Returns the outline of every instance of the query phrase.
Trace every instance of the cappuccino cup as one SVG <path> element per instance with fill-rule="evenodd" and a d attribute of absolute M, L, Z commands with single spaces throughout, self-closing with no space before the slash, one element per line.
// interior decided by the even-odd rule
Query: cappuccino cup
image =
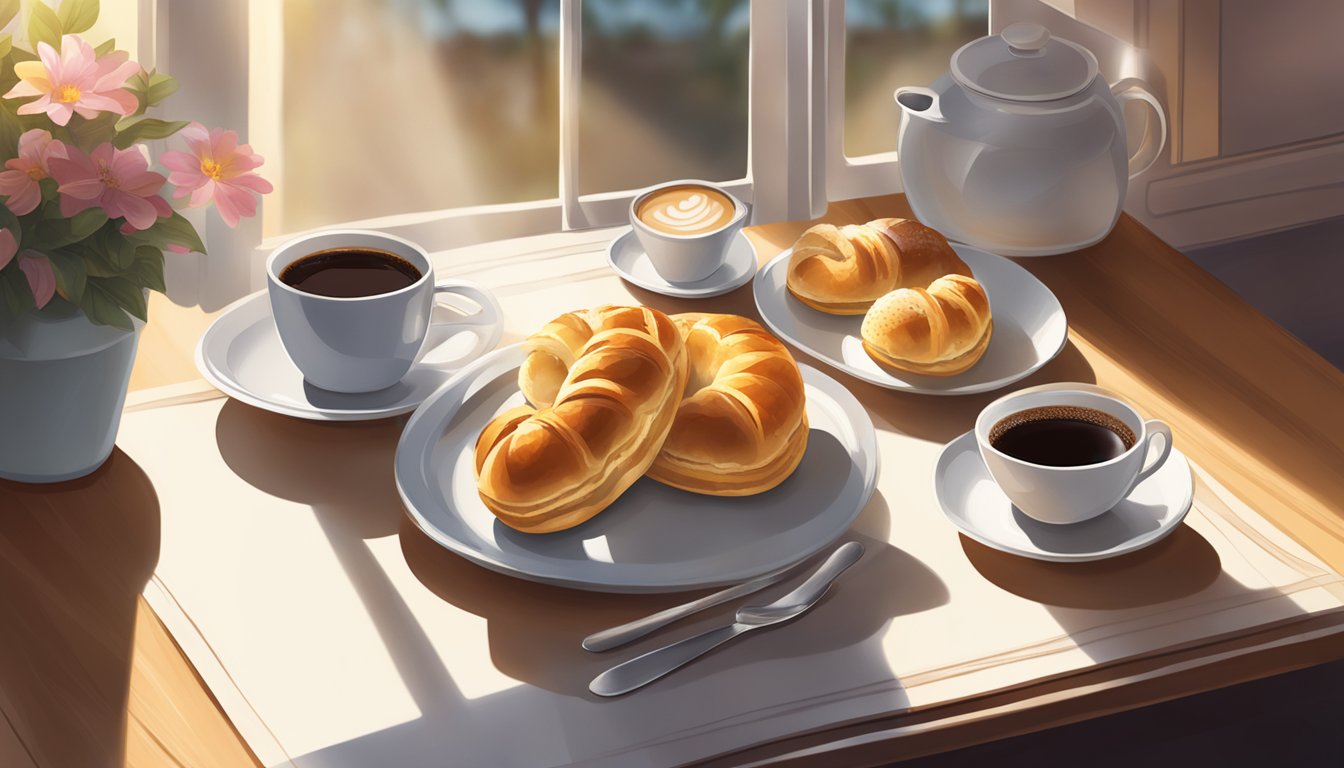
<path fill-rule="evenodd" d="M 729 249 L 742 226 L 748 213 L 746 205 L 716 185 L 698 180 L 678 180 L 655 186 L 643 191 L 631 201 L 629 216 L 633 230 L 659 276 L 671 283 L 693 283 L 707 278 L 725 264 Z"/>
<path fill-rule="evenodd" d="M 435 300 L 464 299 L 476 306 L 471 313 L 441 324 L 449 334 L 470 331 L 477 335 L 476 354 L 494 347 L 502 333 L 502 311 L 495 297 L 481 286 L 463 280 L 435 280 L 429 255 L 418 245 L 398 237 L 371 230 L 333 229 L 303 235 L 285 242 L 273 252 L 265 264 L 268 292 L 276 329 L 286 353 L 310 385 L 333 392 L 358 393 L 381 390 L 400 382 L 416 361 L 430 328 Z M 455 300 L 444 302 L 465 313 Z"/>
<path fill-rule="evenodd" d="M 975 436 L 983 462 L 997 485 L 1022 513 L 1043 523 L 1068 524 L 1088 520 L 1113 508 L 1166 462 L 1172 447 L 1171 429 L 1160 420 L 1144 420 L 1132 406 L 1104 388 L 1078 383 L 1044 385 L 1014 392 L 987 405 L 976 419 Z"/>

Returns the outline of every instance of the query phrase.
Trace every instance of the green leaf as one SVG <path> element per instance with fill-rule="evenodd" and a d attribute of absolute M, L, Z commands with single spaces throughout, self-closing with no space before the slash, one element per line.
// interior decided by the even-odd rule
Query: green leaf
<path fill-rule="evenodd" d="M 15 259 L 7 268 L 0 270 L 0 304 L 9 317 L 16 317 L 35 310 L 35 302 L 25 276 L 19 268 Z"/>
<path fill-rule="evenodd" d="M 123 272 L 115 266 L 101 249 L 90 244 L 92 240 L 71 245 L 67 250 L 79 256 L 84 260 L 88 277 L 111 277 L 119 275 Z"/>
<path fill-rule="evenodd" d="M 188 125 L 189 121 L 169 121 L 141 116 L 131 116 L 117 122 L 115 128 L 117 132 L 112 142 L 119 149 L 125 149 L 137 141 L 146 140 L 165 139 Z"/>
<path fill-rule="evenodd" d="M 7 108 L 0 108 L 0 160 L 7 160 L 17 157 L 17 148 L 19 137 L 23 133 L 23 129 L 16 115 Z"/>
<path fill-rule="evenodd" d="M 193 251 L 204 253 L 205 247 L 193 226 L 179 213 L 174 211 L 171 217 L 159 218 L 149 229 L 133 232 L 125 237 L 138 245 L 151 245 L 161 250 L 166 249 L 169 244 L 181 245 Z"/>
<path fill-rule="evenodd" d="M 0 26 L 7 25 L 17 14 L 20 8 L 20 0 L 0 0 Z"/>
<path fill-rule="evenodd" d="M 95 55 L 101 57 L 115 50 L 115 39 L 110 38 L 94 48 Z"/>
<path fill-rule="evenodd" d="M 57 289 L 62 297 L 71 302 L 77 304 L 82 298 L 86 285 L 88 275 L 86 261 L 77 254 L 62 250 L 56 250 L 47 252 L 56 279 Z"/>
<path fill-rule="evenodd" d="M 133 330 L 133 325 L 126 311 L 117 300 L 116 294 L 120 293 L 119 289 L 108 290 L 107 283 L 118 278 L 90 278 L 79 305 L 92 323 L 112 326 L 128 331 Z"/>
<path fill-rule="evenodd" d="M 179 84 L 177 80 L 168 75 L 160 73 L 155 70 L 143 71 L 133 76 L 126 81 L 125 88 L 135 94 L 139 102 L 139 106 L 133 116 L 142 115 L 147 109 L 160 103 L 178 90 Z"/>
<path fill-rule="evenodd" d="M 0 58 L 8 56 L 13 47 L 13 40 L 11 35 L 6 35 L 0 38 Z"/>
<path fill-rule="evenodd" d="M 21 234 L 22 229 L 18 217 L 10 211 L 8 207 L 0 205 L 0 228 L 7 229 L 17 237 Z"/>
<path fill-rule="evenodd" d="M 102 208 L 91 208 L 78 213 L 69 219 L 70 223 L 71 234 L 75 241 L 83 240 L 105 225 L 108 221 L 108 216 Z"/>
<path fill-rule="evenodd" d="M 114 113 L 105 112 L 92 119 L 86 119 L 76 115 L 72 117 L 67 127 L 76 144 L 81 147 L 90 148 L 102 143 L 112 140 L 119 116 Z"/>
<path fill-rule="evenodd" d="M 44 218 L 37 223 L 36 231 L 30 240 L 25 240 L 24 247 L 31 247 L 45 252 L 63 247 L 83 240 L 99 230 L 108 220 L 106 213 L 99 209 L 87 209 L 70 218 Z M 130 257 L 125 262 L 129 266 Z M 49 211 L 44 207 L 44 214 Z M 124 244 L 128 249 L 130 244 Z"/>
<path fill-rule="evenodd" d="M 147 316 L 147 305 L 144 290 L 125 277 L 110 277 L 106 278 L 90 278 L 87 285 L 86 296 L 90 293 L 100 294 L 114 303 L 120 308 L 140 319 L 145 320 Z"/>
<path fill-rule="evenodd" d="M 128 270 L 133 264 L 135 257 L 135 250 L 136 244 L 120 233 L 118 229 L 113 227 L 102 230 L 101 244 L 103 249 L 112 265 L 120 271 Z"/>
<path fill-rule="evenodd" d="M 99 0 L 61 0 L 58 17 L 65 33 L 78 33 L 86 31 L 93 26 L 99 16 Z"/>
<path fill-rule="evenodd" d="M 149 75 L 146 93 L 147 99 L 151 106 L 157 105 L 174 93 L 179 89 L 179 82 L 174 78 L 168 75 L 155 72 Z"/>
<path fill-rule="evenodd" d="M 162 251 L 152 246 L 142 245 L 135 249 L 136 259 L 128 275 L 130 279 L 142 287 L 159 292 L 166 292 L 166 287 L 164 275 L 165 259 Z"/>
<path fill-rule="evenodd" d="M 62 23 L 56 12 L 40 1 L 32 3 L 28 29 L 28 36 L 35 49 L 39 42 L 47 43 L 59 51 L 63 28 Z"/>

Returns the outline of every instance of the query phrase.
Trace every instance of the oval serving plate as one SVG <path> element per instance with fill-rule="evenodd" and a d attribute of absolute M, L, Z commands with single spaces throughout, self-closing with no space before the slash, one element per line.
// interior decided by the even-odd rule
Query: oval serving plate
<path fill-rule="evenodd" d="M 1067 340 L 1067 320 L 1057 297 L 1031 273 L 1006 258 L 955 242 L 952 246 L 984 288 L 991 306 L 993 334 L 983 357 L 970 369 L 954 376 L 942 377 L 899 372 L 880 366 L 864 351 L 859 333 L 864 316 L 829 315 L 806 306 L 791 295 L 786 288 L 787 263 L 792 249 L 784 250 L 758 272 L 753 287 L 756 305 L 767 326 L 779 337 L 837 369 L 868 382 L 890 389 L 933 395 L 966 395 L 996 390 L 1033 374 L 1061 352 Z"/>
<path fill-rule="evenodd" d="M 800 365 L 808 400 L 809 442 L 800 467 L 777 488 L 751 497 L 720 497 L 692 494 L 642 478 L 607 509 L 577 527 L 550 534 L 522 534 L 500 523 L 481 501 L 476 490 L 473 455 L 478 433 L 496 414 L 523 403 L 516 374 L 526 354 L 519 344 L 493 352 L 469 365 L 415 410 L 398 445 L 395 468 L 398 489 L 414 522 L 439 545 L 482 566 L 520 578 L 579 589 L 612 592 L 667 592 L 727 585 L 785 569 L 819 551 L 842 535 L 867 503 L 875 487 L 878 458 L 874 428 L 864 408 L 840 383 L 814 368 Z"/>

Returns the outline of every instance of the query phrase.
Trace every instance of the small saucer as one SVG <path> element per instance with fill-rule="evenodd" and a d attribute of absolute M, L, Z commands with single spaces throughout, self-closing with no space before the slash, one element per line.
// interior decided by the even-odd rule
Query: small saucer
<path fill-rule="evenodd" d="M 948 443 L 939 457 L 934 474 L 935 494 L 946 517 L 965 535 L 989 547 L 1025 557 L 1056 562 L 1081 562 L 1115 557 L 1151 545 L 1174 531 L 1190 509 L 1193 497 L 1193 478 L 1185 456 L 1173 448 L 1164 465 L 1114 508 L 1097 517 L 1076 524 L 1058 525 L 1037 522 L 1013 506 L 985 469 L 973 431 L 966 433 Z"/>
<path fill-rule="evenodd" d="M 288 416 L 317 421 L 353 421 L 385 418 L 412 411 L 459 369 L 495 346 L 502 328 L 478 328 L 456 333 L 432 323 L 417 361 L 399 383 L 385 389 L 366 393 L 348 394 L 328 391 L 309 385 L 284 351 L 275 324 L 266 290 L 247 296 L 226 308 L 203 335 L 196 349 L 196 365 L 204 378 L 227 395 L 258 408 Z M 435 304 L 434 319 L 453 320 L 445 308 Z"/>
<path fill-rule="evenodd" d="M 748 238 L 739 232 L 730 246 L 725 264 L 705 279 L 690 283 L 672 283 L 659 276 L 632 229 L 627 229 L 609 243 L 607 251 L 609 265 L 620 277 L 637 286 L 667 296 L 686 298 L 705 298 L 725 294 L 749 282 L 756 273 L 757 259 L 755 250 Z"/>

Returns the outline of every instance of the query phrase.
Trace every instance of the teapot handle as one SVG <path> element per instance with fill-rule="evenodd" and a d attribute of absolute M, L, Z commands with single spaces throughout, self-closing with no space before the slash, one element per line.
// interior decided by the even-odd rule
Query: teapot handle
<path fill-rule="evenodd" d="M 1137 100 L 1146 104 L 1151 108 L 1142 143 L 1129 158 L 1129 178 L 1133 178 L 1148 169 L 1157 160 L 1165 146 L 1167 130 L 1167 122 L 1165 112 L 1158 100 L 1139 79 L 1129 78 L 1118 82 L 1111 86 L 1112 93 L 1122 104 L 1121 115 L 1123 120 L 1123 102 Z M 1152 116 L 1156 117 L 1156 131 L 1153 130 Z"/>

